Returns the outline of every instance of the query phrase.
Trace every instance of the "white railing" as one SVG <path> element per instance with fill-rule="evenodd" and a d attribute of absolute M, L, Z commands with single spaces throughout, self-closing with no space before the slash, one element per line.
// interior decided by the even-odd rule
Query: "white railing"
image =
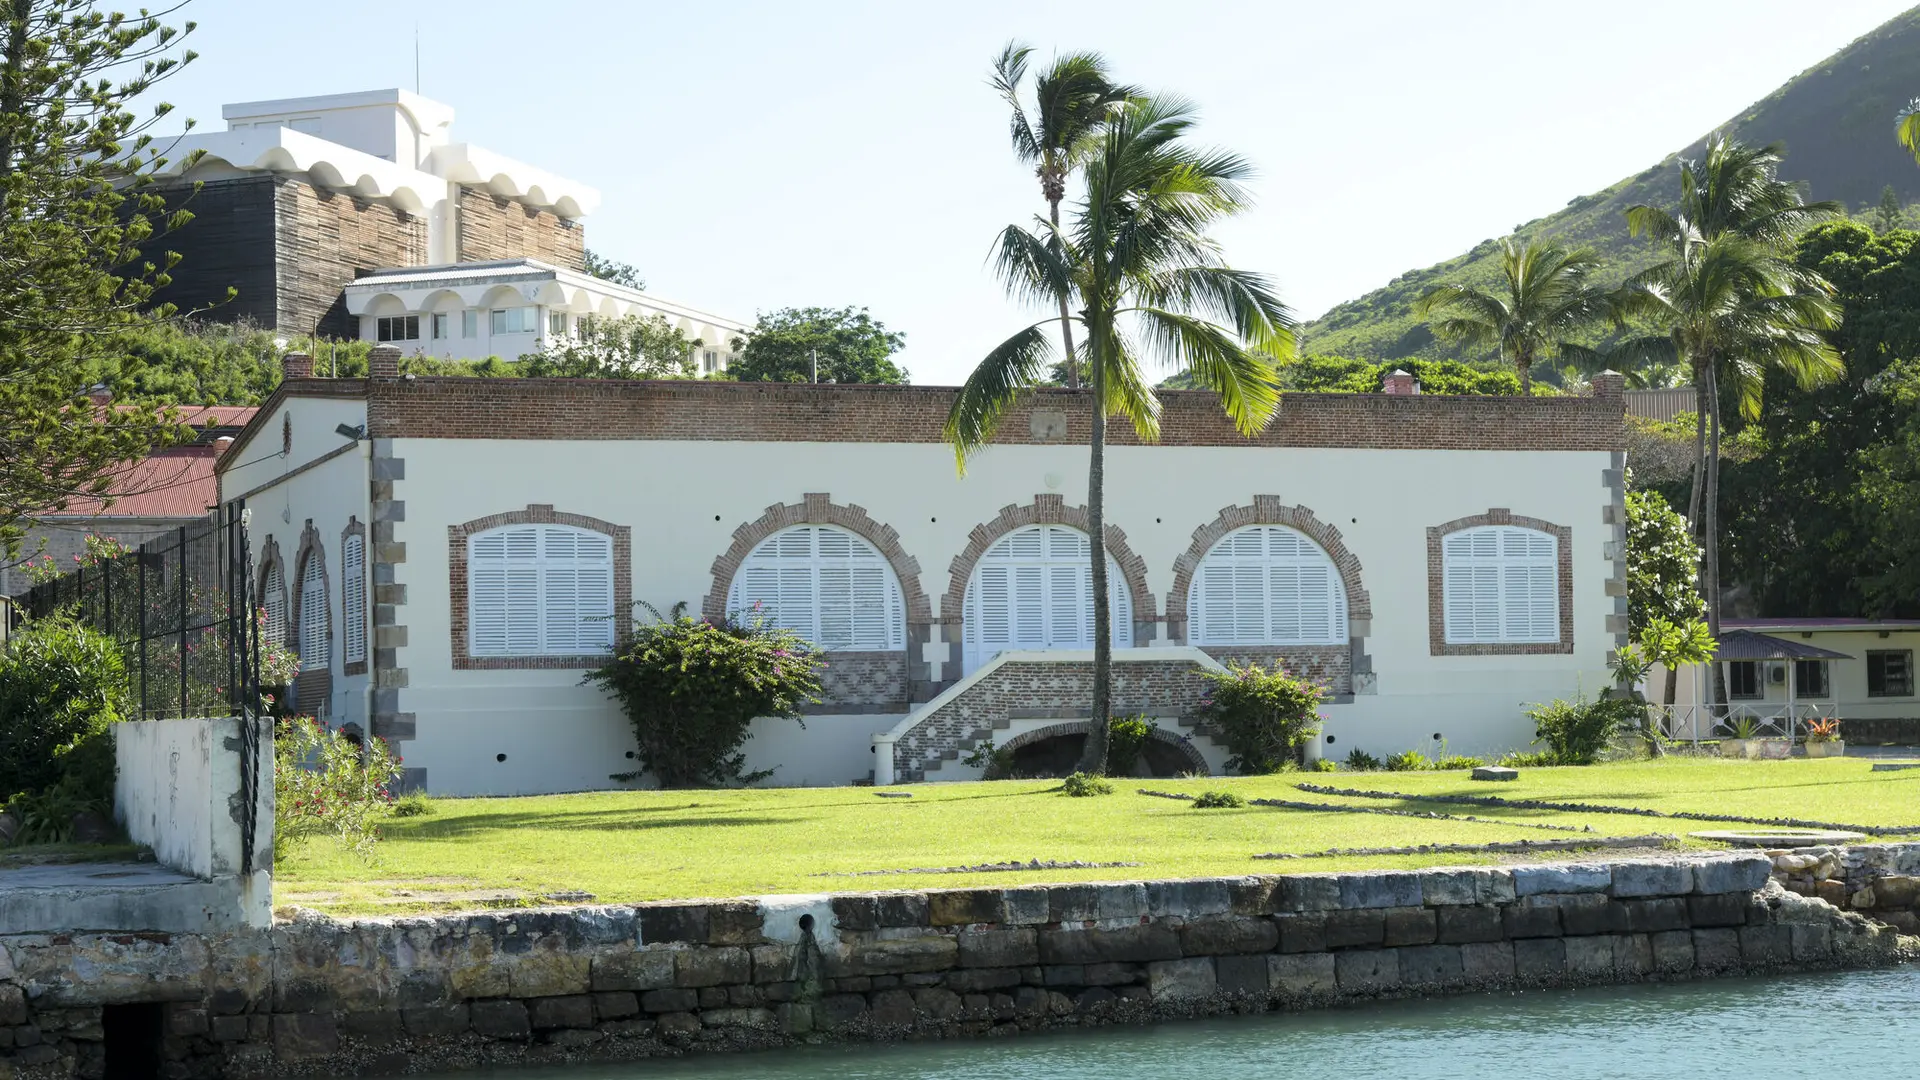
<path fill-rule="evenodd" d="M 1734 702 L 1715 706 L 1695 705 L 1664 705 L 1649 703 L 1646 707 L 1657 728 L 1669 740 L 1695 742 L 1733 737 L 1738 726 L 1747 721 L 1752 723 L 1754 737 L 1795 738 L 1805 733 L 1805 729 L 1811 722 L 1837 719 L 1837 705 L 1833 703 L 1801 702 L 1793 704 Z"/>

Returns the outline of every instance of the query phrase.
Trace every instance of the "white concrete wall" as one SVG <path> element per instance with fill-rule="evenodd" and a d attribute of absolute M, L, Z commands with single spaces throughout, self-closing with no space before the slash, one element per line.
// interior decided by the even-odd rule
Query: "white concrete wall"
<path fill-rule="evenodd" d="M 1147 564 L 1158 611 L 1164 612 L 1177 557 L 1222 508 L 1273 493 L 1338 527 L 1361 564 L 1374 611 L 1368 645 L 1379 692 L 1329 712 L 1327 756 L 1431 747 L 1438 733 L 1455 753 L 1491 753 L 1531 742 L 1527 705 L 1606 686 L 1607 613 L 1604 509 L 1612 498 L 1601 477 L 1611 458 L 1604 452 L 1518 453 L 1196 447 L 1116 447 L 1108 463 L 1108 516 Z M 397 439 L 392 453 L 406 462 L 406 479 L 394 484 L 407 512 L 395 535 L 409 544 L 396 580 L 407 587 L 404 710 L 417 715 L 419 739 L 406 747 L 408 765 L 426 767 L 430 789 L 458 794 L 605 786 L 604 776 L 621 770 L 630 737 L 615 705 L 569 670 L 454 671 L 451 666 L 446 527 L 537 502 L 631 526 L 633 596 L 664 609 L 683 600 L 695 611 L 711 585 L 709 567 L 740 525 L 811 491 L 825 491 L 897 530 L 936 606 L 948 587 L 947 568 L 975 526 L 1040 493 L 1059 493 L 1070 506 L 1085 502 L 1086 449 L 1075 445 L 998 447 L 981 456 L 959 478 L 948 447 L 928 444 L 422 440 Z M 1426 528 L 1495 507 L 1573 528 L 1575 650 L 1571 655 L 1439 657 L 1428 654 Z M 775 755 L 750 745 L 755 764 Z M 865 775 L 868 763 L 857 754 L 852 774 Z"/>
<path fill-rule="evenodd" d="M 270 919 L 270 890 L 264 881 L 271 872 L 274 819 L 272 743 L 264 730 L 269 721 L 255 721 L 260 736 L 255 744 L 259 782 L 251 872 L 246 869 L 244 837 L 233 799 L 242 789 L 242 720 L 235 718 L 192 718 L 125 722 L 113 726 L 116 759 L 115 816 L 134 842 L 151 847 L 158 863 L 209 881 L 231 880 L 254 897 Z"/>
<path fill-rule="evenodd" d="M 1768 631 L 1773 636 L 1845 654 L 1851 659 L 1828 661 L 1829 694 L 1810 696 L 1803 689 L 1796 694 L 1796 702 L 1831 704 L 1841 718 L 1896 719 L 1920 717 L 1920 696 L 1888 697 L 1868 696 L 1867 655 L 1870 651 L 1908 650 L 1920 661 L 1920 629 L 1890 629 L 1883 638 L 1878 630 L 1856 630 Z M 1685 706 L 1702 703 L 1705 669 L 1698 666 L 1680 671 L 1675 704 Z M 1772 683 L 1762 672 L 1762 699 L 1742 698 L 1733 702 L 1760 708 L 1783 708 L 1787 702 L 1786 683 Z M 1658 701 L 1664 692 L 1664 673 L 1656 667 L 1649 680 L 1648 698 Z"/>

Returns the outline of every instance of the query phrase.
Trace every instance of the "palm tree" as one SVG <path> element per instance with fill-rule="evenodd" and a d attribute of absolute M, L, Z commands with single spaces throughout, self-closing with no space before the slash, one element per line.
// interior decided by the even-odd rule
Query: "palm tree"
<path fill-rule="evenodd" d="M 1108 417 L 1125 417 L 1143 442 L 1158 438 L 1160 404 L 1142 370 L 1146 358 L 1187 371 L 1199 385 L 1219 393 L 1224 410 L 1241 432 L 1251 435 L 1269 420 L 1278 402 L 1274 364 L 1292 356 L 1294 319 L 1263 275 L 1227 267 L 1208 228 L 1249 205 L 1241 184 L 1252 172 L 1245 160 L 1223 152 L 1197 149 L 1184 141 L 1195 122 L 1192 106 L 1175 98 L 1139 98 L 1110 115 L 1081 171 L 1087 196 L 1066 229 L 1037 218 L 1034 229 L 1008 226 L 996 244 L 995 267 L 1010 295 L 1054 307 L 1065 304 L 1085 331 L 1091 424 L 1088 501 L 1095 649 L 1092 718 L 1082 770 L 1104 772 L 1108 739 L 1112 639 L 1104 526 L 1104 450 Z M 1015 333 L 987 355 L 969 377 L 950 410 L 945 432 L 964 470 L 968 457 L 991 441 L 1001 419 L 1027 391 L 1045 382 L 1053 352 L 1050 316 Z"/>
<path fill-rule="evenodd" d="M 1518 374 L 1522 394 L 1530 393 L 1533 364 L 1556 355 L 1583 361 L 1595 356 L 1592 349 L 1569 341 L 1567 337 L 1603 318 L 1610 311 L 1607 293 L 1590 283 L 1599 260 L 1587 250 L 1570 250 L 1552 240 L 1524 244 L 1507 237 L 1500 242 L 1505 288 L 1491 292 L 1459 284 L 1441 284 L 1427 291 L 1413 306 L 1415 315 L 1432 320 L 1436 335 L 1475 348 L 1496 347 Z"/>
<path fill-rule="evenodd" d="M 1898 114 L 1896 124 L 1896 137 L 1902 146 L 1915 156 L 1916 161 L 1920 163 L 1920 98 L 1913 98 Z"/>
<path fill-rule="evenodd" d="M 1021 97 L 1031 47 L 1009 42 L 995 61 L 992 82 L 1012 111 L 1009 131 L 1014 151 L 1020 161 L 1033 165 L 1054 232 L 1060 225 L 1059 207 L 1065 196 L 1068 175 L 1098 145 L 1100 129 L 1113 110 L 1137 94 L 1132 88 L 1111 84 L 1103 57 L 1093 52 L 1072 53 L 1056 58 L 1052 67 L 1035 80 L 1035 106 L 1030 117 Z M 1070 313 L 1065 296 L 1059 298 L 1059 319 L 1063 344 L 1066 385 L 1075 389 L 1079 384 Z"/>

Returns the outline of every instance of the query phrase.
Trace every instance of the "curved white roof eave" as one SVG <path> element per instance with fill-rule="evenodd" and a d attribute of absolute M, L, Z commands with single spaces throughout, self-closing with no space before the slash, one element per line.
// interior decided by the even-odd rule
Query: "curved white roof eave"
<path fill-rule="evenodd" d="M 574 219 L 590 215 L 601 203 L 598 190 L 505 156 L 468 143 L 453 143 L 436 147 L 430 153 L 427 167 L 446 180 L 466 185 L 484 187 L 504 197 L 551 209 L 562 218 Z"/>
<path fill-rule="evenodd" d="M 326 186 L 337 186 L 364 197 L 390 199 L 411 213 L 420 213 L 445 199 L 445 182 L 442 178 L 301 132 L 281 127 L 183 135 L 169 143 L 168 166 L 154 175 L 164 178 L 189 173 L 188 162 L 198 151 L 200 157 L 191 164 L 195 169 L 211 162 L 221 162 L 240 170 L 313 173 Z"/>

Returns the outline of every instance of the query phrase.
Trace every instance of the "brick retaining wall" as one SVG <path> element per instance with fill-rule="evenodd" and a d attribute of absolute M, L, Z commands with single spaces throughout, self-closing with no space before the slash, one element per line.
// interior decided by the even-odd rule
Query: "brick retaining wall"
<path fill-rule="evenodd" d="M 104 1075 L 103 1007 L 152 1002 L 164 1010 L 163 1075 L 177 1078 L 331 1076 L 543 1062 L 632 1059 L 699 1049 L 770 1047 L 805 1041 L 972 1035 L 1260 1009 L 1298 1009 L 1363 998 L 1893 963 L 1903 944 L 1892 929 L 1779 888 L 1764 854 L 1720 858 L 855 894 L 335 922 L 313 917 L 230 935 L 83 934 L 0 937 L 0 1068 L 26 1078 Z"/>

